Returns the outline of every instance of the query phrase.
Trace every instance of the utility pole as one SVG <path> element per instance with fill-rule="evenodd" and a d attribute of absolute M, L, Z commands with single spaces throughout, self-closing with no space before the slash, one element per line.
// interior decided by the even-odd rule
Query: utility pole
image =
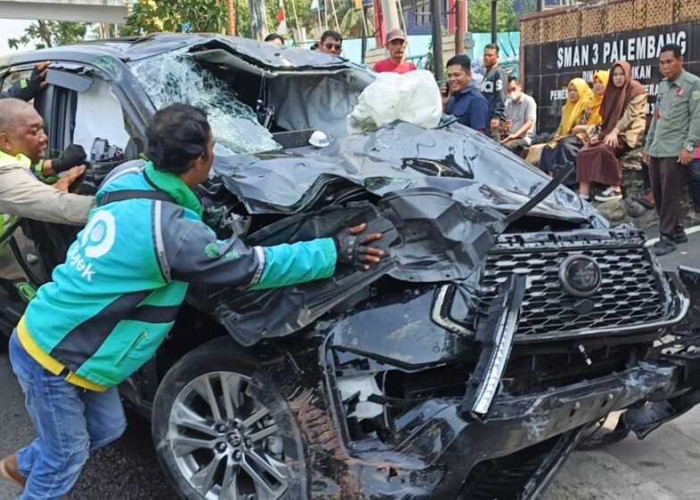
<path fill-rule="evenodd" d="M 431 0 L 432 42 L 433 40 L 433 69 L 436 80 L 441 81 L 443 78 L 443 60 L 442 37 L 442 0 Z"/>
<path fill-rule="evenodd" d="M 400 29 L 400 26 L 396 0 L 381 0 L 383 15 L 386 29 L 385 33 L 395 29 Z M 384 44 L 386 40 L 382 40 L 382 44 Z"/>
<path fill-rule="evenodd" d="M 362 36 L 361 43 L 361 64 L 365 65 L 367 46 L 367 39 L 368 33 L 367 24 L 365 18 L 366 13 L 364 5 L 362 5 L 361 10 L 361 14 L 363 17 L 361 27 L 361 32 Z"/>
<path fill-rule="evenodd" d="M 544 11 L 545 9 L 545 0 L 537 0 L 537 11 L 540 12 Z"/>
<path fill-rule="evenodd" d="M 249 9 L 251 20 L 251 24 L 252 38 L 261 41 L 268 35 L 267 16 L 266 18 L 265 0 L 248 0 Z"/>
<path fill-rule="evenodd" d="M 498 16 L 497 12 L 498 0 L 491 0 L 491 33 L 492 43 L 497 43 L 498 23 Z"/>
<path fill-rule="evenodd" d="M 234 4 L 234 0 L 228 0 L 227 6 L 228 10 L 228 35 L 232 36 L 236 36 L 236 14 Z"/>
<path fill-rule="evenodd" d="M 465 0 L 455 0 L 455 17 L 456 21 L 455 40 L 455 51 L 457 55 L 465 53 L 465 35 L 466 27 L 464 24 L 464 20 Z"/>

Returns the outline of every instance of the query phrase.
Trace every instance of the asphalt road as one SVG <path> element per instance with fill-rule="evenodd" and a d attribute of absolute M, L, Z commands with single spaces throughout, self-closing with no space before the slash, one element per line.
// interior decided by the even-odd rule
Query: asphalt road
<path fill-rule="evenodd" d="M 630 438 L 603 451 L 575 453 L 558 478 L 544 500 L 687 500 L 700 498 L 700 408 L 664 427 L 643 441 Z M 137 415 L 129 415 L 129 427 L 123 439 L 91 456 L 79 481 L 70 496 L 70 500 L 161 500 L 177 498 L 176 494 L 168 487 L 159 469 L 151 442 L 149 424 Z M 9 366 L 7 355 L 3 353 L 0 357 L 0 456 L 9 455 L 33 439 L 33 429 L 24 408 L 22 395 Z M 665 268 L 674 268 L 681 264 L 700 268 L 700 233 L 691 235 L 689 243 L 680 247 L 679 251 L 662 259 Z M 8 483 L 0 482 L 0 500 L 14 500 L 19 490 Z"/>

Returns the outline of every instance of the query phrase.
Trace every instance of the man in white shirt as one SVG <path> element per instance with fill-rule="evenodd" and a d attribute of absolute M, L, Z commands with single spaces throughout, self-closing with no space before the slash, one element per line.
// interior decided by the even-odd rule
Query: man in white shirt
<path fill-rule="evenodd" d="M 524 157 L 525 148 L 530 146 L 536 129 L 537 113 L 537 106 L 533 97 L 524 93 L 523 92 L 521 83 L 514 77 L 509 78 L 508 90 L 509 98 L 506 102 L 505 106 L 506 122 L 506 130 L 509 135 L 500 143 L 516 154 Z"/>

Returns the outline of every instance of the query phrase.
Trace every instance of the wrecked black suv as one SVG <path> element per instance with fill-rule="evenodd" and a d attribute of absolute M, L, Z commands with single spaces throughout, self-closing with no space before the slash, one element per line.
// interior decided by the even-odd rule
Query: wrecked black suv
<path fill-rule="evenodd" d="M 126 400 L 150 418 L 159 459 L 175 490 L 186 499 L 528 499 L 537 497 L 590 428 L 612 411 L 626 409 L 625 424 L 641 436 L 696 404 L 699 384 L 697 305 L 698 272 L 664 273 L 644 245 L 644 235 L 632 228 L 613 229 L 587 204 L 491 141 L 453 122 L 429 131 L 401 121 L 371 133 L 348 135 L 346 119 L 373 75 L 340 58 L 241 39 L 198 35 L 160 35 L 77 45 L 0 58 L 2 89 L 25 75 L 37 61 L 54 60 L 47 89 L 35 104 L 47 121 L 52 152 L 74 141 L 90 151 L 91 166 L 79 190 L 89 194 L 116 165 L 137 159 L 145 148 L 145 124 L 156 109 L 174 102 L 186 102 L 206 108 L 217 139 L 215 173 L 201 191 L 209 223 L 222 238 L 235 235 L 256 246 L 324 237 L 360 220 L 381 233 L 392 257 L 368 273 L 341 268 L 333 279 L 280 290 L 254 292 L 229 288 L 191 288 L 174 328 L 155 358 L 120 388 Z M 0 325 L 8 332 L 16 322 L 32 292 L 63 258 L 76 230 L 63 226 L 7 219 L 0 258 Z M 331 144 L 319 149 L 308 144 L 314 130 L 326 132 Z"/>

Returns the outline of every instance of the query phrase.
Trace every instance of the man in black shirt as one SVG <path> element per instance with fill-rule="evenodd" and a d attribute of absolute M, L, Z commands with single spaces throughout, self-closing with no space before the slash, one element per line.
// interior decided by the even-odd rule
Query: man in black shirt
<path fill-rule="evenodd" d="M 507 99 L 507 73 L 498 65 L 499 57 L 499 48 L 497 44 L 489 44 L 484 49 L 484 64 L 487 71 L 480 88 L 481 92 L 489 103 L 490 131 L 490 136 L 500 143 L 502 127 L 505 125 L 505 103 Z"/>

